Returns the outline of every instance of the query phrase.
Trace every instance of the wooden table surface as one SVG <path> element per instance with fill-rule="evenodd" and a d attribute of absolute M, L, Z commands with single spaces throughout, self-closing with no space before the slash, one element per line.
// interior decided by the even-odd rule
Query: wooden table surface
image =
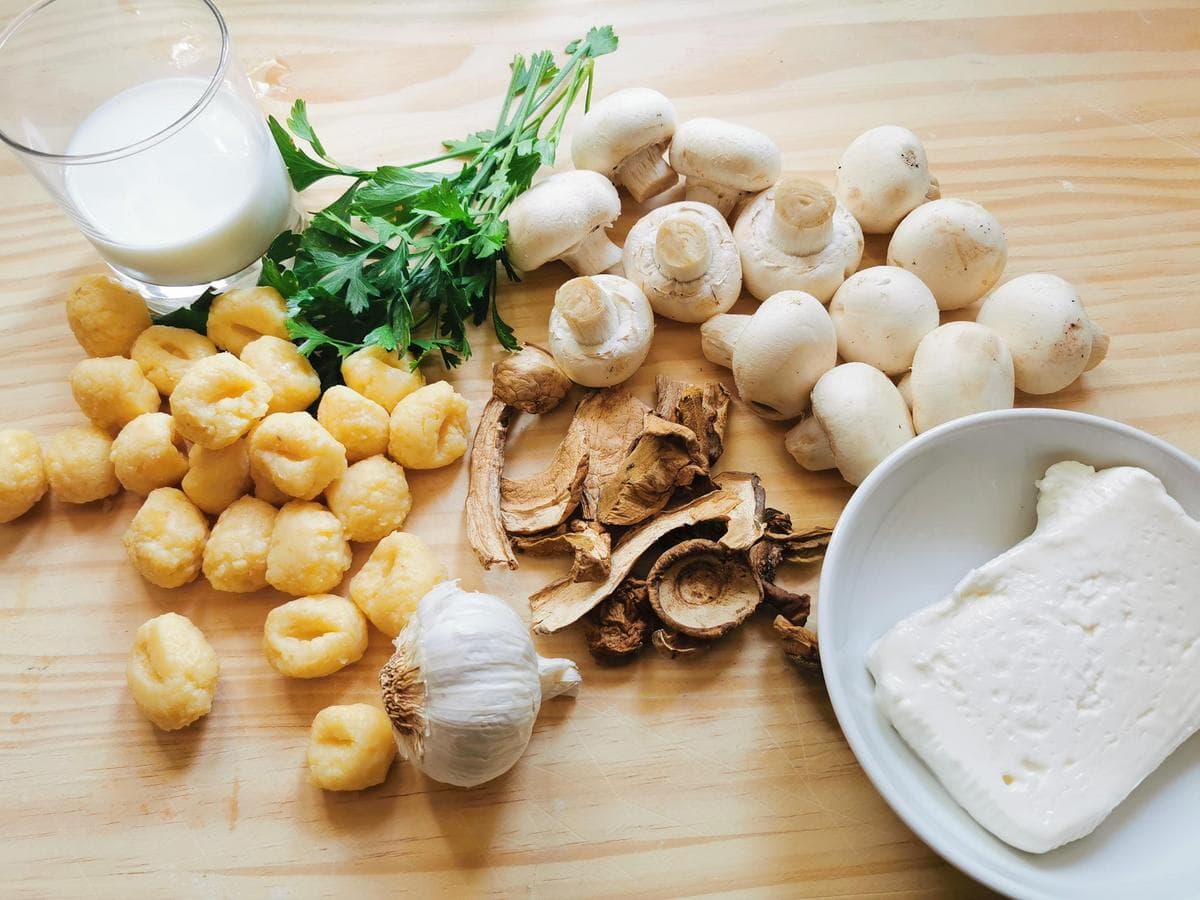
<path fill-rule="evenodd" d="M 698 661 L 669 661 L 650 654 L 622 669 L 593 664 L 576 629 L 539 641 L 542 653 L 578 658 L 586 680 L 578 700 L 547 702 L 526 756 L 509 775 L 473 792 L 438 786 L 398 763 L 383 786 L 357 794 L 324 794 L 307 782 L 304 755 L 310 718 L 329 703 L 377 700 L 376 674 L 390 647 L 377 633 L 364 660 L 328 679 L 293 682 L 274 673 L 259 650 L 263 617 L 281 596 L 220 597 L 201 582 L 171 593 L 143 584 L 124 556 L 119 539 L 139 500 L 128 495 L 79 509 L 46 499 L 23 521 L 0 529 L 0 865 L 5 897 L 144 896 L 603 895 L 959 896 L 981 890 L 919 843 L 873 790 L 841 736 L 823 689 L 790 669 L 763 614 Z M 561 46 L 592 24 L 613 23 L 622 48 L 598 63 L 597 92 L 645 83 L 673 97 L 682 119 L 703 114 L 743 121 L 776 138 L 788 169 L 828 181 L 842 147 L 874 124 L 903 123 L 923 136 L 944 194 L 982 201 L 1003 222 L 1011 249 L 1008 276 L 1045 269 L 1078 283 L 1091 313 L 1113 337 L 1108 361 L 1066 391 L 1036 402 L 1119 418 L 1200 454 L 1200 91 L 1200 13 L 1195 3 L 1014 0 L 1006 4 L 786 2 L 711 3 L 431 2 L 418 3 L 226 1 L 238 53 L 275 112 L 302 96 L 324 141 L 343 161 L 404 162 L 492 121 L 512 53 Z M 66 327 L 62 299 L 72 277 L 99 269 L 98 256 L 13 158 L 0 154 L 0 424 L 46 433 L 79 421 L 65 378 L 81 353 Z M 161 734 L 137 714 L 124 684 L 123 665 L 137 625 L 169 609 L 191 616 L 217 649 L 223 668 L 212 715 L 183 733 Z M 760 472 L 771 500 L 802 524 L 833 523 L 849 492 L 836 475 L 803 473 L 781 449 L 783 429 L 735 409 L 725 466 Z M 463 538 L 466 474 L 463 464 L 411 477 L 416 504 L 407 528 L 427 539 L 465 585 L 522 597 L 548 577 L 545 567 L 484 576 Z M 725 378 L 700 357 L 696 327 L 660 322 L 651 358 L 631 384 L 647 400 L 655 374 Z M 556 264 L 503 291 L 503 310 L 522 338 L 543 339 L 548 305 L 567 271 Z M 565 426 L 566 412 L 522 424 L 514 441 L 514 472 L 538 469 Z M 481 331 L 474 360 L 449 376 L 479 414 L 497 354 Z M 867 261 L 879 262 L 884 245 L 872 241 Z"/>

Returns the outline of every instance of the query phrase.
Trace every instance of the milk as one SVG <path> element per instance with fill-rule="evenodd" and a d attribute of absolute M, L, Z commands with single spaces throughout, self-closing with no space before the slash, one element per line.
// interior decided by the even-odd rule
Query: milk
<path fill-rule="evenodd" d="M 72 165 L 66 172 L 66 190 L 77 211 L 84 232 L 109 262 L 141 281 L 168 286 L 199 285 L 237 273 L 255 261 L 292 219 L 292 194 L 286 171 L 256 108 L 223 84 L 199 115 L 174 134 L 152 146 L 113 161 Z M 175 123 L 205 91 L 208 81 L 181 77 L 149 81 L 124 91 L 99 106 L 79 126 L 69 142 L 69 155 L 107 152 L 150 136 Z"/>

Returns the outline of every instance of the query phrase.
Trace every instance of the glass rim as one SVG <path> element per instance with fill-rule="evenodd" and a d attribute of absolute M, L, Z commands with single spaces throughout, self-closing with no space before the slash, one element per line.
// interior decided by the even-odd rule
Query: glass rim
<path fill-rule="evenodd" d="M 231 56 L 231 46 L 228 28 L 224 18 L 213 0 L 198 0 L 209 10 L 218 28 L 221 44 L 219 58 L 204 92 L 183 114 L 170 124 L 156 132 L 131 144 L 105 151 L 87 154 L 61 154 L 48 152 L 29 147 L 11 137 L 0 128 L 0 140 L 17 152 L 49 162 L 67 165 L 102 163 L 124 158 L 160 143 L 186 126 L 204 110 L 219 90 Z M 15 17 L 0 33 L 0 54 L 11 38 L 36 15 L 58 0 L 38 0 Z"/>

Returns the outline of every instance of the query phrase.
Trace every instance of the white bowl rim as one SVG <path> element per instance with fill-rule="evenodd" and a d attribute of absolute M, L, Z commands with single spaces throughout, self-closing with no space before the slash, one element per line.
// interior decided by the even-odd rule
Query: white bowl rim
<path fill-rule="evenodd" d="M 911 458 L 965 430 L 1012 420 L 1065 420 L 1093 426 L 1132 438 L 1152 446 L 1190 468 L 1200 479 L 1200 460 L 1160 438 L 1122 422 L 1091 414 L 1059 409 L 1030 407 L 984 412 L 943 423 L 909 441 L 879 464 L 857 488 L 838 519 L 825 556 L 819 585 L 817 623 L 818 641 L 823 661 L 827 658 L 825 649 L 834 647 L 833 633 L 837 619 L 836 607 L 824 599 L 829 596 L 827 580 L 843 550 L 844 523 L 853 521 L 870 501 L 877 488 L 892 472 Z M 1021 895 L 1028 886 L 964 852 L 958 842 L 935 828 L 892 787 L 882 768 L 879 756 L 869 748 L 852 710 L 850 698 L 836 666 L 823 666 L 824 680 L 839 725 L 858 762 L 876 789 L 894 811 L 917 836 L 945 860 L 985 885 L 1011 896 Z"/>

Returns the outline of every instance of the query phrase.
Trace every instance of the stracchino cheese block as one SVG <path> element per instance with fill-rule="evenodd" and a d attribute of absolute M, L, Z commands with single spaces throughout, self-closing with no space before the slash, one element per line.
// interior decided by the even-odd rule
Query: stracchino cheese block
<path fill-rule="evenodd" d="M 1088 834 L 1200 724 L 1200 523 L 1190 518 L 1151 473 L 1129 466 L 1100 471 L 1069 461 L 1053 465 L 1039 482 L 1038 525 L 1030 537 L 967 575 L 947 598 L 921 610 L 894 626 L 869 651 L 867 665 L 875 680 L 875 698 L 882 711 L 958 803 L 995 836 L 1020 849 L 1040 854 Z"/>

